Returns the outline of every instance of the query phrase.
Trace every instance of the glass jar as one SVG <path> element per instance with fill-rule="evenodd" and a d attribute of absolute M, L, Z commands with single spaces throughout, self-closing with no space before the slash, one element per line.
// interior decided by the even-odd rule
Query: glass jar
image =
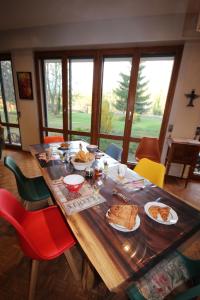
<path fill-rule="evenodd" d="M 94 171 L 94 178 L 95 180 L 99 178 L 103 175 L 103 166 L 102 162 L 101 162 L 99 157 L 95 157 L 95 160 L 92 167 L 93 167 Z"/>

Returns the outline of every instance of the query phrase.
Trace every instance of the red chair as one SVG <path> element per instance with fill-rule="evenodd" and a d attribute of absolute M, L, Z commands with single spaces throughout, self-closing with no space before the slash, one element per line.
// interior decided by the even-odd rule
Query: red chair
<path fill-rule="evenodd" d="M 63 136 L 45 136 L 44 139 L 44 143 L 47 144 L 57 142 L 64 142 L 64 140 Z"/>
<path fill-rule="evenodd" d="M 136 148 L 135 157 L 137 161 L 138 161 L 143 158 L 146 158 L 156 162 L 160 162 L 161 155 L 159 146 L 159 142 L 157 138 L 155 138 L 143 137 L 140 142 L 137 149 Z"/>
<path fill-rule="evenodd" d="M 59 209 L 55 206 L 51 206 L 47 208 L 35 211 L 26 211 L 16 198 L 9 192 L 4 189 L 0 189 L 0 216 L 2 217 L 15 227 L 18 235 L 20 244 L 24 254 L 32 259 L 32 266 L 29 293 L 29 300 L 34 299 L 34 295 L 36 284 L 38 267 L 39 265 L 39 260 L 50 260 L 55 258 L 64 253 L 71 269 L 76 280 L 80 280 L 80 276 L 72 256 L 69 250 L 76 243 L 67 226 Z"/>

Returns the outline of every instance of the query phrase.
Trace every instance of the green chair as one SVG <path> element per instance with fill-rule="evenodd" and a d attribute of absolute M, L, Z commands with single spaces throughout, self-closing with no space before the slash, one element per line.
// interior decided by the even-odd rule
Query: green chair
<path fill-rule="evenodd" d="M 42 200 L 51 197 L 50 192 L 42 176 L 30 178 L 25 177 L 24 175 L 13 159 L 9 156 L 4 157 L 4 165 L 8 168 L 14 173 L 16 181 L 19 194 L 23 200 L 33 202 Z"/>
<path fill-rule="evenodd" d="M 180 253 L 176 252 L 175 254 L 179 260 L 179 266 L 173 266 L 173 261 L 171 261 L 172 268 L 172 272 L 173 270 L 175 272 L 177 277 L 182 280 L 182 283 L 191 280 L 194 282 L 193 287 L 190 288 L 185 291 L 178 294 L 173 297 L 173 300 L 185 300 L 196 299 L 195 297 L 199 296 L 200 294 L 200 260 L 193 260 L 185 256 Z M 149 298 L 145 298 L 140 291 L 141 289 L 138 288 L 137 282 L 135 282 L 129 286 L 126 292 L 131 300 L 145 300 Z M 148 286 L 148 284 L 152 277 L 150 276 L 153 269 L 149 271 L 149 273 L 145 279 Z M 154 297 L 154 299 L 158 298 L 161 299 L 161 298 L 155 295 L 150 292 L 150 297 Z M 162 267 L 160 263 L 158 263 L 158 265 L 154 267 L 158 269 L 157 270 L 161 269 Z M 187 274 L 188 275 L 184 277 L 184 269 L 186 270 Z M 173 275 L 171 272 L 170 277 L 171 275 L 171 281 L 173 281 Z M 168 264 L 166 268 L 170 269 Z M 172 256 L 169 257 L 169 263 L 170 261 L 170 260 Z M 145 282 L 144 280 L 143 284 L 143 286 Z M 172 289 L 171 292 L 173 291 Z"/>

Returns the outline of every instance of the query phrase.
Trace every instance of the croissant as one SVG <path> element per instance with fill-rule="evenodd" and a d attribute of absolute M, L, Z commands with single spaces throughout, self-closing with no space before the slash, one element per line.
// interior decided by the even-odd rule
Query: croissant
<path fill-rule="evenodd" d="M 157 219 L 159 212 L 159 206 L 151 206 L 148 211 L 149 211 L 150 215 L 155 219 Z"/>
<path fill-rule="evenodd" d="M 170 208 L 167 206 L 163 207 L 157 206 L 151 206 L 148 210 L 151 215 L 154 219 L 157 219 L 158 217 L 158 215 L 160 215 L 163 221 L 166 222 L 168 219 L 170 211 Z"/>
<path fill-rule="evenodd" d="M 169 216 L 170 208 L 166 206 L 167 207 L 160 207 L 159 212 L 161 217 L 163 221 L 167 221 Z"/>

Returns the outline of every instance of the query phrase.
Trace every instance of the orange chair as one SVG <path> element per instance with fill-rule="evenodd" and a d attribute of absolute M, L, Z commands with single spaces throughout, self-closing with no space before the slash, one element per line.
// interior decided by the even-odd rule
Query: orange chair
<path fill-rule="evenodd" d="M 135 157 L 137 161 L 138 161 L 143 158 L 147 158 L 151 160 L 156 162 L 160 162 L 161 153 L 160 152 L 158 139 L 156 138 L 143 137 L 140 142 L 137 149 L 136 148 Z"/>
<path fill-rule="evenodd" d="M 63 136 L 45 136 L 44 139 L 44 143 L 47 144 L 57 142 L 64 142 L 64 140 Z"/>

